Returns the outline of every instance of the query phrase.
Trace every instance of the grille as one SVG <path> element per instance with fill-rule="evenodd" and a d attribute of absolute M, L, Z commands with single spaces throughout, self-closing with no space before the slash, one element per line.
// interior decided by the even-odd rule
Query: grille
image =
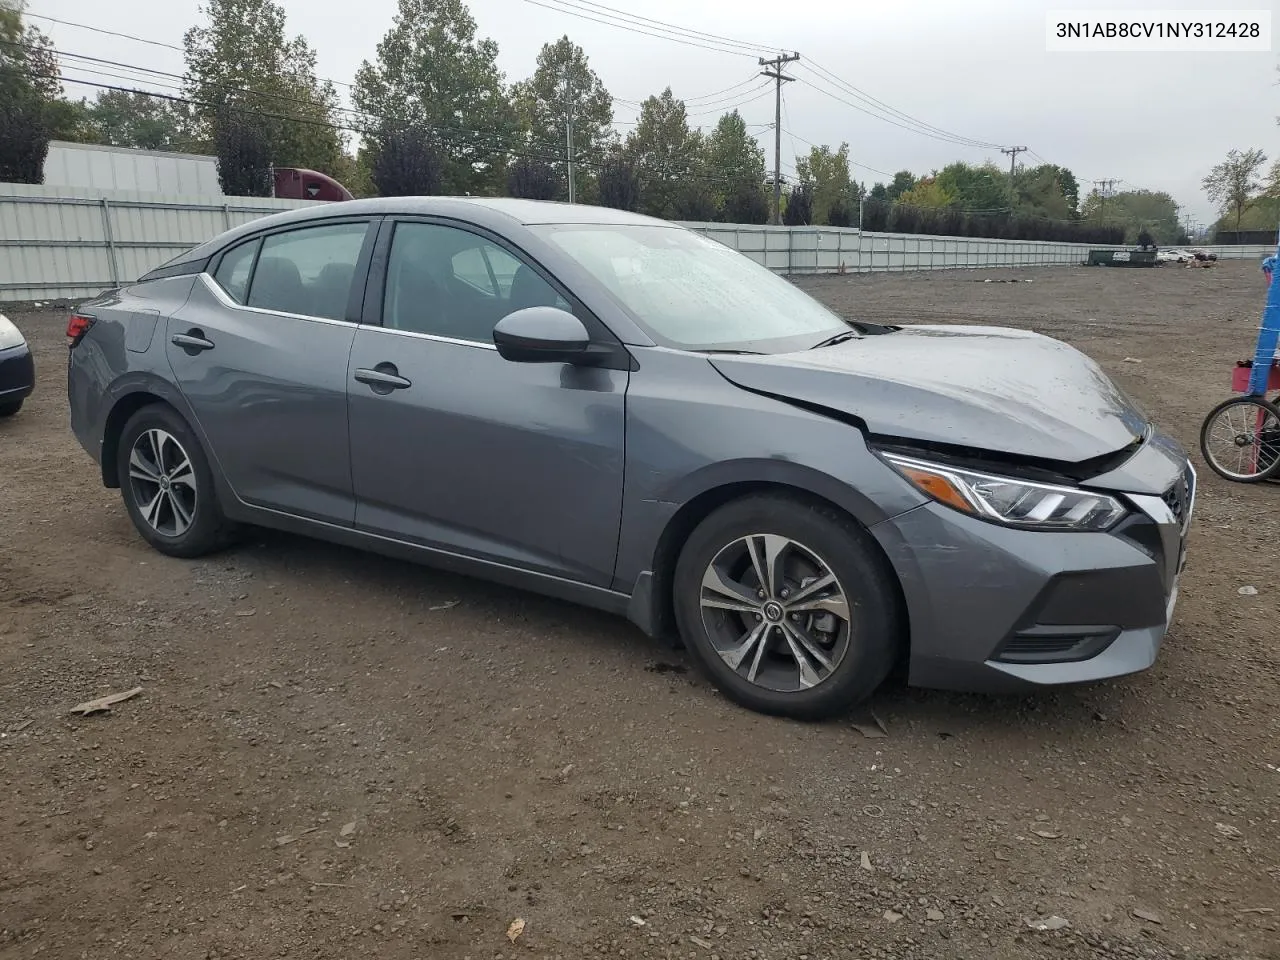
<path fill-rule="evenodd" d="M 1001 645 L 994 658 L 999 661 L 1024 664 L 1039 663 L 1073 662 L 1091 658 L 1106 648 L 1120 632 L 1119 628 L 1110 626 L 1072 626 L 1036 625 L 1016 632 Z"/>
<path fill-rule="evenodd" d="M 1051 637 L 1039 637 L 1019 636 L 1015 635 L 1002 648 L 1002 655 L 1032 656 L 1036 655 L 1047 656 L 1063 653 L 1071 650 L 1081 642 L 1081 638 L 1077 636 Z"/>

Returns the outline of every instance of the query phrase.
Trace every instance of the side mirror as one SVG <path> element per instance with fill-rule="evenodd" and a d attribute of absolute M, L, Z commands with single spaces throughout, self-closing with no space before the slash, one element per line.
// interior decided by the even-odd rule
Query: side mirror
<path fill-rule="evenodd" d="M 588 353 L 590 338 L 586 327 L 575 315 L 555 307 L 537 306 L 518 310 L 502 318 L 494 327 L 493 339 L 499 353 L 506 360 L 515 362 L 572 363 L 583 359 Z"/>

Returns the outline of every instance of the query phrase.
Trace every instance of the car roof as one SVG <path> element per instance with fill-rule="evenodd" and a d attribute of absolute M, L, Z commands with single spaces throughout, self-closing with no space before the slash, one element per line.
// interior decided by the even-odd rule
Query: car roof
<path fill-rule="evenodd" d="M 288 211 L 271 219 L 307 219 L 306 214 L 326 216 L 371 214 L 380 215 L 439 215 L 483 219 L 482 211 L 487 211 L 523 225 L 582 223 L 630 223 L 669 224 L 665 221 L 613 208 L 591 205 L 511 198 L 436 196 L 403 196 L 374 198 L 344 202 L 340 209 L 329 204 Z"/>
<path fill-rule="evenodd" d="M 668 221 L 607 207 L 512 198 L 424 196 L 402 196 L 331 202 L 321 202 L 255 219 L 189 249 L 149 272 L 143 279 L 170 273 L 178 266 L 205 260 L 241 238 L 261 231 L 335 217 L 412 215 L 437 216 L 468 221 L 482 227 L 499 230 L 514 225 L 589 224 L 625 224 L 676 227 Z"/>

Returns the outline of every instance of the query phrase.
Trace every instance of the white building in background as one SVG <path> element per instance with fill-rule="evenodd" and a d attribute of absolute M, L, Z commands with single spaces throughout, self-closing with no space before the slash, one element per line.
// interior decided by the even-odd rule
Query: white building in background
<path fill-rule="evenodd" d="M 216 157 L 58 141 L 51 141 L 44 167 L 44 185 L 77 189 L 120 190 L 194 197 L 204 196 L 223 197 L 218 179 Z"/>

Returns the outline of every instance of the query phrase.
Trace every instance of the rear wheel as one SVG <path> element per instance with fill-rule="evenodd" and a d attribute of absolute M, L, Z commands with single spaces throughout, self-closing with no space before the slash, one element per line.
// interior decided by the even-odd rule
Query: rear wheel
<path fill-rule="evenodd" d="M 9 401 L 0 403 L 0 418 L 5 418 L 10 417 L 18 413 L 24 404 L 22 399 L 14 401 Z"/>
<path fill-rule="evenodd" d="M 218 505 L 207 458 L 185 420 L 169 406 L 155 403 L 133 413 L 122 431 L 117 459 L 118 479 L 125 505 L 137 530 L 156 550 L 175 557 L 192 558 L 217 550 L 229 543 L 233 530 Z"/>
<path fill-rule="evenodd" d="M 903 636 L 896 587 L 886 565 L 861 525 L 833 508 L 779 495 L 762 495 L 733 502 L 711 514 L 693 532 L 679 557 L 674 580 L 674 608 L 683 639 L 706 674 L 732 700 L 753 710 L 802 719 L 817 719 L 839 713 L 869 696 L 890 673 Z"/>
<path fill-rule="evenodd" d="M 1238 482 L 1256 482 L 1280 476 L 1280 409 L 1262 397 L 1238 396 L 1223 402 L 1212 410 L 1203 423 L 1200 435 L 1201 452 L 1209 466 L 1223 478 Z"/>

